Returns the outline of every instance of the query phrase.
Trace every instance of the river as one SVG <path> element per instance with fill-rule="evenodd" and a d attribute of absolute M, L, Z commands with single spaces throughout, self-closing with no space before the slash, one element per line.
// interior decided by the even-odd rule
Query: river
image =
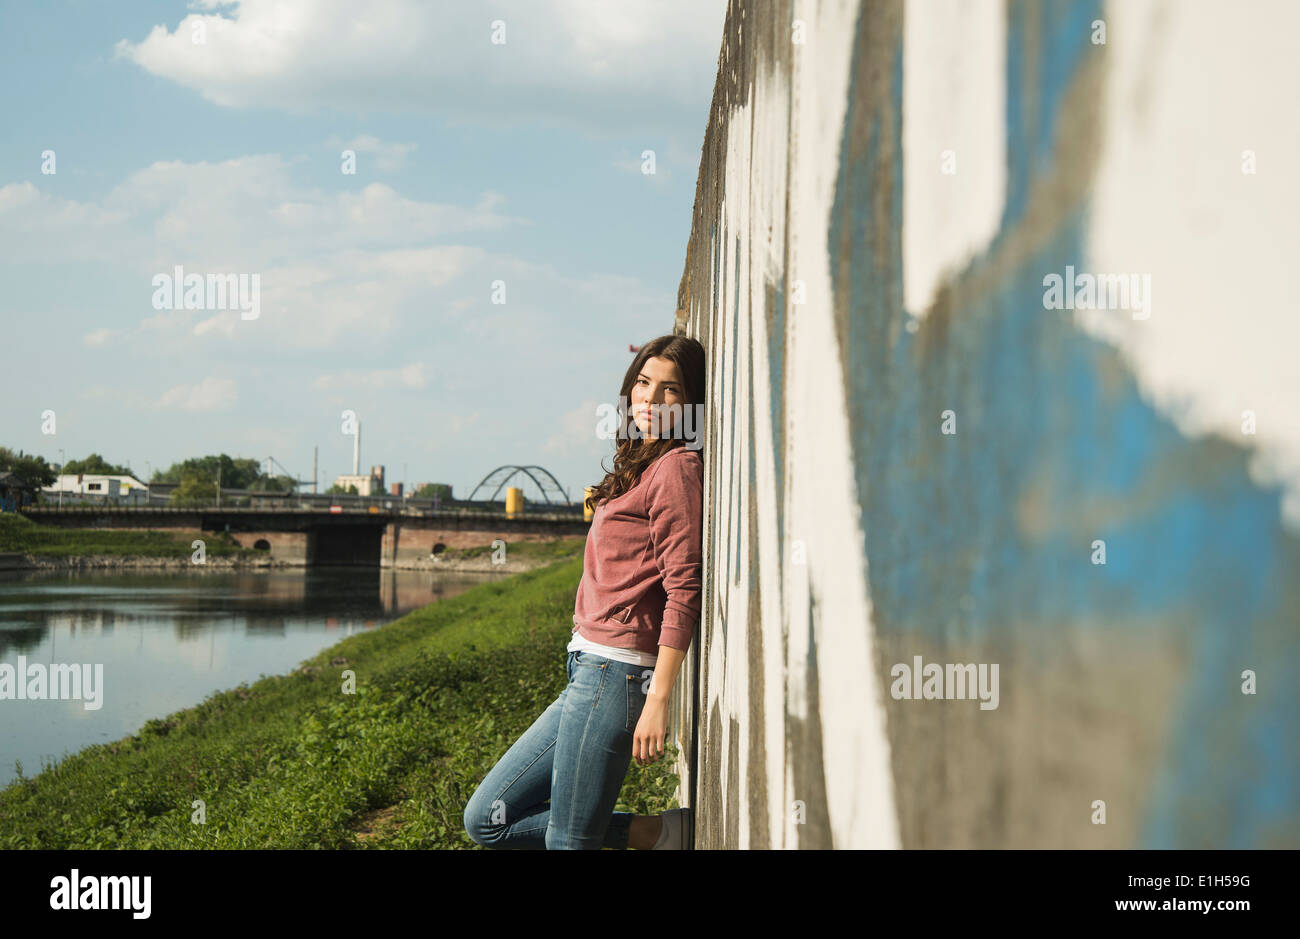
<path fill-rule="evenodd" d="M 81 689 L 82 700 L 0 698 L 0 788 L 17 778 L 16 760 L 26 777 L 88 745 L 113 741 L 137 732 L 147 720 L 201 703 L 209 694 L 269 675 L 287 673 L 315 653 L 356 632 L 376 629 L 416 608 L 503 575 L 343 568 L 311 568 L 252 571 L 81 572 L 51 571 L 0 573 L 0 663 L 18 668 L 21 655 L 30 675 L 34 663 L 49 675 L 53 665 L 92 665 L 82 672 L 90 678 L 102 664 L 102 686 L 95 689 L 99 707 L 91 707 L 91 686 Z"/>

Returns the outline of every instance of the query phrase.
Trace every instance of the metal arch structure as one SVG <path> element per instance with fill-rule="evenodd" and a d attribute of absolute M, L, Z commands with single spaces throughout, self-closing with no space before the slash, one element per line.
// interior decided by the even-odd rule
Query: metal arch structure
<path fill-rule="evenodd" d="M 549 471 L 539 466 L 527 466 L 505 465 L 492 470 L 475 488 L 469 497 L 469 501 L 473 501 L 481 489 L 496 487 L 488 501 L 497 501 L 500 492 L 515 475 L 522 473 L 537 486 L 547 504 L 571 504 L 568 495 Z M 552 500 L 552 494 L 556 494 L 561 498 Z"/>

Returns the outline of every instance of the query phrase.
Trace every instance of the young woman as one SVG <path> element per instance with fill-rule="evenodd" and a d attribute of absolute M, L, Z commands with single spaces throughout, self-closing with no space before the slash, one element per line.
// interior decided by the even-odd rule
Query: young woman
<path fill-rule="evenodd" d="M 692 849 L 693 819 L 689 807 L 646 817 L 613 811 L 632 756 L 642 765 L 663 755 L 669 696 L 699 619 L 701 603 L 702 451 L 705 351 L 696 339 L 669 335 L 643 345 L 623 378 L 619 410 L 619 434 L 613 466 L 587 502 L 595 511 L 586 543 L 583 574 L 576 594 L 573 637 L 567 647 L 567 686 L 485 777 L 464 809 L 464 828 L 475 842 L 489 848 L 600 849 Z"/>

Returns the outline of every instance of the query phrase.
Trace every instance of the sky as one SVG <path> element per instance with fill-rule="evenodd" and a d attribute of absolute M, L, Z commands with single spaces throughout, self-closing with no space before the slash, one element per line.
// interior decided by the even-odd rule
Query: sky
<path fill-rule="evenodd" d="M 0 1 L 0 86 L 6 93 L 0 130 L 1 444 L 57 461 L 97 453 L 138 473 L 214 452 L 275 462 L 308 480 L 317 446 L 321 489 L 352 469 L 353 438 L 345 430 L 345 410 L 361 421 L 361 471 L 383 464 L 387 483 L 448 482 L 459 499 L 500 465 L 542 466 L 578 501 L 612 463 L 613 442 L 596 437 L 599 404 L 616 404 L 629 348 L 671 331 L 726 9 L 725 0 L 498 0 L 479 2 L 291 0 L 101 3 Z M 177 267 L 185 275 L 242 277 L 245 303 L 202 291 L 193 310 L 168 302 Z M 517 479 L 529 499 L 542 493 Z"/>

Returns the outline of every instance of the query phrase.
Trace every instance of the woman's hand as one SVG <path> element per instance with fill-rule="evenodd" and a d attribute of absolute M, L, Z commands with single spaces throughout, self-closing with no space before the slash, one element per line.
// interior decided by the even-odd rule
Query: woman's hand
<path fill-rule="evenodd" d="M 634 735 L 633 755 L 639 766 L 651 762 L 663 755 L 667 721 L 667 700 L 656 693 L 647 694 L 647 699 L 637 724 Z"/>

